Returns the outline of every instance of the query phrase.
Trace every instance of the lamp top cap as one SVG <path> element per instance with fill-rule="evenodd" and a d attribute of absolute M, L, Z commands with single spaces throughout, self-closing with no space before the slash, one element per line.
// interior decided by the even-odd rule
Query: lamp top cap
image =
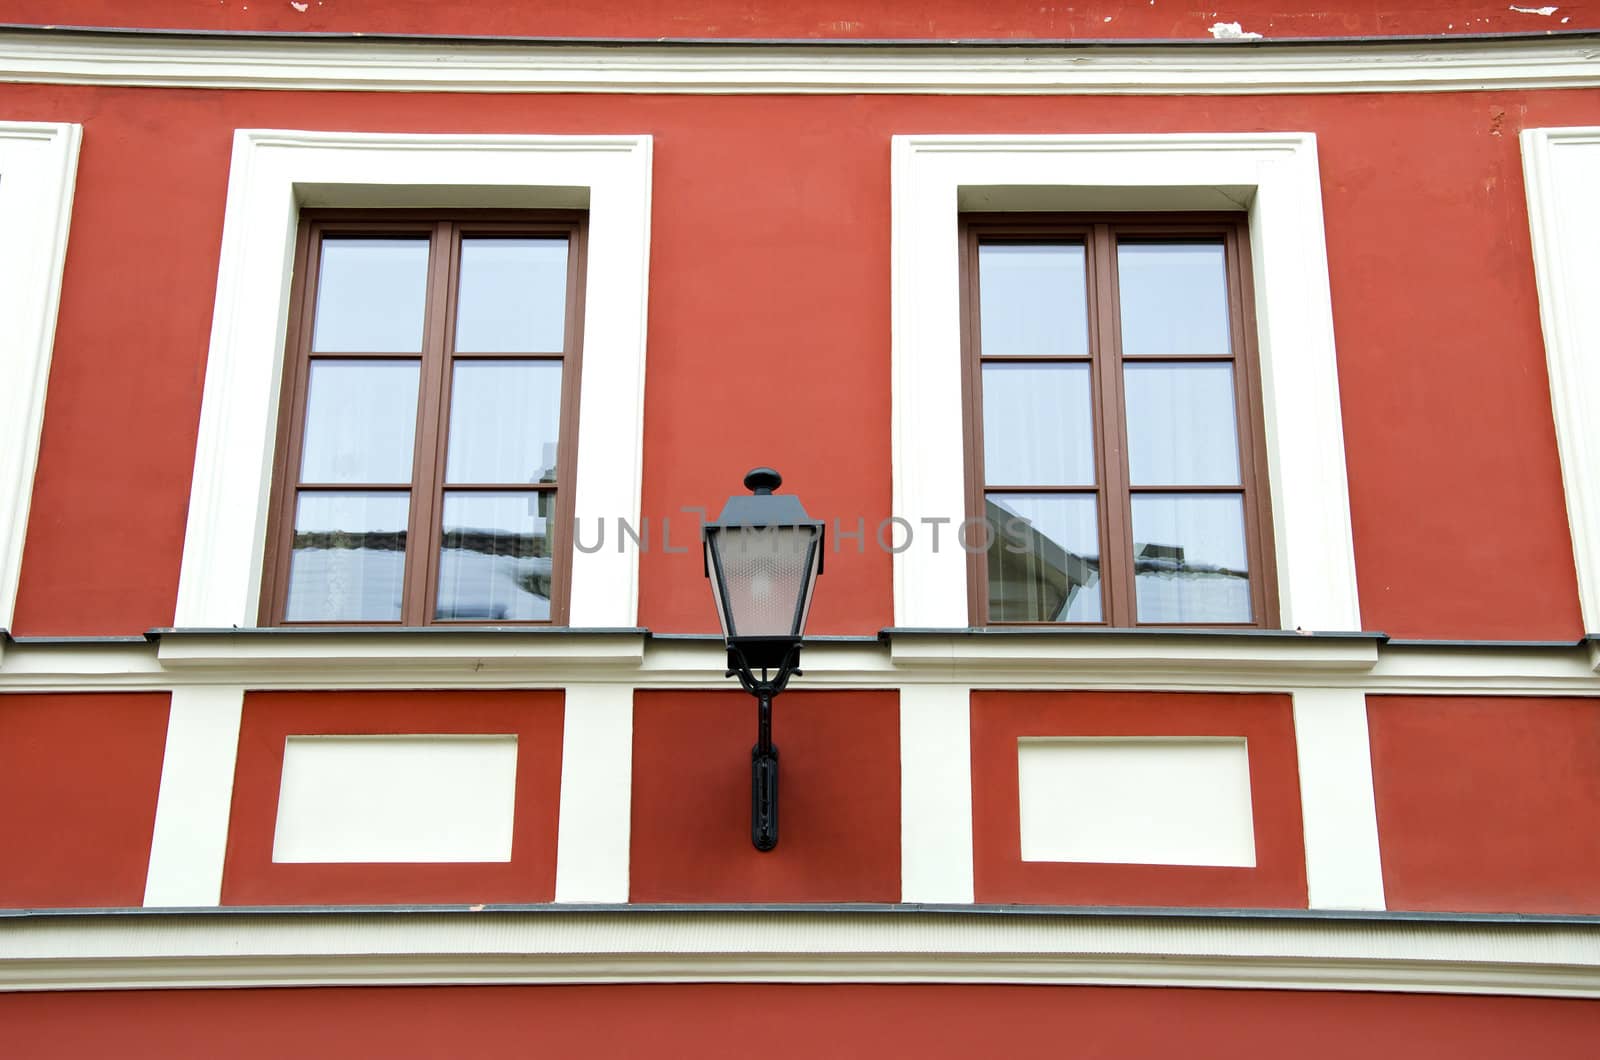
<path fill-rule="evenodd" d="M 769 495 L 782 484 L 782 477 L 777 471 L 769 467 L 758 467 L 747 472 L 743 481 L 746 488 L 751 490 L 755 495 Z"/>

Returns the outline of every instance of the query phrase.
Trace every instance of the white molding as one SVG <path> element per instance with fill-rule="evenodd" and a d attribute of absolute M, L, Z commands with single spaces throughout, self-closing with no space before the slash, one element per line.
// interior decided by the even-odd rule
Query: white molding
<path fill-rule="evenodd" d="M 576 515 L 583 520 L 627 518 L 637 525 L 640 502 L 652 143 L 650 136 L 439 135 L 246 130 L 235 131 L 212 330 L 176 609 L 176 625 L 199 627 L 256 626 L 294 238 L 302 201 L 325 205 L 504 205 L 511 194 L 523 205 L 571 205 L 575 189 L 587 195 L 589 218 L 584 341 L 575 490 Z M 637 553 L 612 550 L 573 552 L 570 623 L 580 626 L 631 626 L 637 608 Z"/>
<path fill-rule="evenodd" d="M 902 902 L 969 903 L 974 900 L 970 688 L 959 684 L 932 684 L 900 688 L 901 898 Z"/>
<path fill-rule="evenodd" d="M 891 637 L 889 648 L 895 665 L 985 668 L 1057 668 L 1076 662 L 1095 668 L 1181 669 L 1245 671 L 1257 667 L 1282 673 L 1288 670 L 1360 673 L 1373 669 L 1380 655 L 1377 637 L 1325 638 L 1293 636 L 1235 638 L 1152 633 L 1133 639 L 1087 633 L 1080 636 L 1064 636 L 1059 633 L 1028 634 L 1009 631 L 1002 635 L 973 635 L 960 632 Z"/>
<path fill-rule="evenodd" d="M 1294 731 L 1298 762 L 1309 901 L 1311 908 L 1374 910 L 1385 909 L 1384 885 L 1374 793 L 1365 695 L 1359 691 L 1299 689 L 1293 693 Z"/>
<path fill-rule="evenodd" d="M 1550 381 L 1551 396 L 1585 630 L 1600 633 L 1600 425 L 1593 412 L 1600 401 L 1600 191 L 1600 127 L 1525 129 L 1521 136 L 1535 272 Z"/>
<path fill-rule="evenodd" d="M 11 626 L 18 587 L 43 421 L 81 139 L 81 126 L 75 124 L 0 121 L 0 629 Z"/>
<path fill-rule="evenodd" d="M 242 686 L 193 686 L 173 689 L 144 899 L 145 906 L 188 907 L 219 905 L 227 841 L 244 691 Z"/>
<path fill-rule="evenodd" d="M 633 730 L 633 689 L 625 686 L 575 685 L 565 688 L 559 820 L 557 846 L 555 900 L 560 903 L 627 903 L 630 886 L 631 793 Z"/>
<path fill-rule="evenodd" d="M 264 635 L 249 632 L 211 631 L 162 636 L 155 651 L 161 666 L 173 670 L 222 670 L 268 666 L 289 669 L 357 669 L 367 666 L 399 670 L 467 668 L 479 673 L 485 669 L 515 668 L 521 670 L 549 665 L 635 667 L 643 661 L 646 636 L 642 631 L 610 633 L 485 632 L 441 630 L 431 636 L 369 630 L 332 636 L 286 628 Z"/>
<path fill-rule="evenodd" d="M 1103 201 L 1107 190 L 1152 189 L 1185 204 L 1201 193 L 1248 209 L 1281 623 L 1286 630 L 1355 631 L 1360 628 L 1316 142 L 1311 132 L 893 137 L 892 328 L 894 513 L 917 526 L 925 519 L 964 520 L 957 219 L 962 199 L 1021 185 L 1035 191 L 1034 208 L 1068 210 Z M 932 548 L 933 534 L 922 533 L 894 557 L 895 624 L 920 628 L 967 625 L 966 555 L 959 547 Z"/>
<path fill-rule="evenodd" d="M 1307 44 L 1113 44 L 1038 46 L 828 46 L 559 45 L 492 42 L 206 39 L 0 31 L 0 81 L 203 88 L 491 92 L 1031 94 L 1228 94 L 1434 91 L 1581 88 L 1600 84 L 1600 67 L 1592 41 L 1559 39 Z"/>
<path fill-rule="evenodd" d="M 240 646 L 219 651 L 215 665 L 167 664 L 150 643 L 11 643 L 0 661 L 0 692 L 160 691 L 210 685 L 236 685 L 260 690 L 335 689 L 557 688 L 573 685 L 606 685 L 633 688 L 727 688 L 725 650 L 715 641 L 647 640 L 642 644 L 536 652 L 513 633 L 451 650 L 397 637 L 334 633 L 320 646 L 274 649 L 271 636 L 239 636 Z M 968 652 L 939 664 L 929 653 L 904 664 L 879 644 L 821 642 L 807 646 L 805 672 L 792 686 L 798 689 L 919 689 L 954 686 L 1004 690 L 1076 690 L 1266 692 L 1330 689 L 1379 694 L 1600 697 L 1600 681 L 1588 647 L 1412 647 L 1380 649 L 1376 666 L 1324 665 L 1287 645 L 1281 655 L 1267 649 L 1245 655 L 1221 645 L 1212 656 L 1199 651 L 1181 661 L 1156 658 L 1145 665 L 1115 646 L 1099 653 L 1064 646 L 1054 658 L 1039 656 L 1020 664 L 999 651 L 990 657 Z"/>
<path fill-rule="evenodd" d="M 1246 919 L 1225 917 L 1055 916 L 770 912 L 571 912 L 297 914 L 292 916 L 192 915 L 22 917 L 0 921 L 0 989 L 9 991 L 351 985 L 725 982 L 972 983 L 1075 984 L 1410 992 L 1600 998 L 1600 930 L 1591 924 Z"/>

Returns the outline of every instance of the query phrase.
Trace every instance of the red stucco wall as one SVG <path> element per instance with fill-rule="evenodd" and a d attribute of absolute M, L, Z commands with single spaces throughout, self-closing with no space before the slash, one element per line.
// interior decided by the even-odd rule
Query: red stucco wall
<path fill-rule="evenodd" d="M 1367 699 L 1386 899 L 1390 909 L 1600 914 L 1600 703 L 1587 699 L 1478 698 L 1374 696 Z"/>
<path fill-rule="evenodd" d="M 1288 696 L 1172 693 L 977 691 L 971 700 L 974 879 L 976 900 L 981 903 L 1150 906 L 1305 907 L 1308 900 L 1292 707 Z M 1020 840 L 1018 739 L 1022 737 L 1099 737 L 1104 736 L 1201 736 L 1244 737 L 1247 742 L 1256 863 L 1249 867 L 1074 863 L 1023 861 Z"/>
<path fill-rule="evenodd" d="M 144 90 L 10 85 L 4 89 L 7 118 L 83 122 L 85 133 L 45 425 L 14 630 L 27 633 L 128 633 L 171 623 L 211 314 L 231 137 L 235 127 L 498 132 L 653 133 L 655 147 L 643 506 L 649 517 L 676 516 L 675 544 L 691 536 L 681 504 L 717 508 L 750 465 L 773 463 L 816 516 L 872 526 L 890 514 L 889 138 L 896 133 L 1309 130 L 1318 136 L 1363 624 L 1403 637 L 1563 639 L 1582 633 L 1551 418 L 1517 139 L 1521 127 L 1600 122 L 1600 96 L 1592 91 L 1282 97 L 1082 98 L 524 96 Z M 870 544 L 831 555 L 809 628 L 814 633 L 869 633 L 892 623 L 891 557 Z M 653 550 L 642 558 L 640 622 L 659 631 L 710 631 L 717 625 L 697 557 Z"/>
<path fill-rule="evenodd" d="M 95 906 L 138 906 L 143 900 L 167 728 L 169 698 L 167 694 L 0 694 L 0 908 Z"/>
<path fill-rule="evenodd" d="M 554 896 L 564 709 L 561 691 L 468 691 L 252 692 L 245 697 L 221 895 L 222 905 L 240 905 L 549 902 Z M 510 862 L 296 864 L 272 861 L 286 738 L 292 735 L 433 733 L 516 734 L 518 743 L 512 853 Z"/>
<path fill-rule="evenodd" d="M 630 890 L 634 902 L 894 902 L 900 899 L 900 795 L 898 695 L 890 691 L 786 692 L 774 701 L 773 738 L 780 757 L 779 844 L 772 852 L 758 852 L 750 842 L 751 748 L 755 741 L 757 712 L 753 698 L 738 691 L 641 691 L 635 694 Z"/>
<path fill-rule="evenodd" d="M 1057 1057 L 1159 1060 L 1176 1055 L 1337 1060 L 1372 1054 L 1418 1060 L 1497 1060 L 1515 1055 L 1553 1060 L 1591 1057 L 1600 1034 L 1600 1005 L 1586 1001 L 1524 998 L 1239 990 L 1009 986 L 909 986 L 665 985 L 658 986 L 349 988 L 30 994 L 0 994 L 0 1020 L 14 1054 L 38 1058 L 116 1055 L 127 1060 L 213 1055 L 248 1060 L 259 1058 L 517 1056 L 744 1058 L 755 1052 L 775 1060 L 806 1057 Z"/>

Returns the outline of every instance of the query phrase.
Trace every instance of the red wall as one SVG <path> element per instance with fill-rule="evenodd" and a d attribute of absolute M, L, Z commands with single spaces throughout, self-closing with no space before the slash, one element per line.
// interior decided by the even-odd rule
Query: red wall
<path fill-rule="evenodd" d="M 1386 899 L 1390 909 L 1600 914 L 1600 701 L 1579 699 L 1401 697 L 1372 696 L 1367 700 Z"/>
<path fill-rule="evenodd" d="M 0 908 L 138 906 L 143 900 L 166 737 L 169 698 L 168 694 L 0 694 Z"/>
<path fill-rule="evenodd" d="M 6 86 L 7 118 L 83 122 L 85 134 L 42 448 L 14 628 L 21 633 L 128 633 L 171 623 L 215 283 L 231 134 L 235 127 L 654 134 L 655 144 L 644 508 L 653 521 L 676 514 L 675 542 L 690 525 L 679 505 L 719 506 L 751 465 L 771 462 L 818 517 L 874 525 L 890 513 L 889 137 L 903 132 L 1053 132 L 1307 129 L 1318 134 L 1364 625 L 1404 637 L 1559 639 L 1581 634 L 1531 264 L 1517 133 L 1522 127 L 1600 122 L 1593 91 L 1281 97 L 1085 98 L 526 96 L 198 91 Z M 810 625 L 814 633 L 869 633 L 892 623 L 891 557 L 873 547 L 831 555 Z M 696 555 L 664 555 L 658 548 L 642 558 L 640 623 L 661 631 L 711 631 L 717 624 Z"/>
<path fill-rule="evenodd" d="M 780 753 L 779 844 L 773 852 L 757 852 L 750 841 L 751 779 L 750 752 L 755 741 L 757 717 L 754 699 L 741 691 L 640 691 L 635 694 L 630 889 L 633 902 L 897 902 L 900 898 L 900 794 L 898 696 L 892 692 L 785 692 L 773 702 L 773 741 Z"/>
<path fill-rule="evenodd" d="M 245 697 L 221 895 L 223 905 L 450 903 L 536 903 L 554 900 L 564 706 L 562 692 L 473 690 L 428 692 L 253 692 Z M 516 734 L 518 741 L 512 860 L 502 863 L 380 864 L 273 863 L 272 857 L 286 737 L 292 735 L 431 733 Z"/>
<path fill-rule="evenodd" d="M 530 0 L 480 8 L 464 19 L 459 8 L 423 0 L 308 0 L 304 12 L 281 0 L 9 0 L 5 22 L 59 25 L 163 27 L 280 31 L 671 38 L 721 37 L 742 38 L 1167 38 L 1210 39 L 1209 27 L 1219 21 L 1243 23 L 1244 29 L 1277 38 L 1406 34 L 1535 33 L 1591 27 L 1600 22 L 1600 12 L 1592 2 L 1566 0 L 1551 17 L 1519 11 L 1503 2 L 1433 0 L 1405 5 L 1369 0 L 1351 0 L 1312 9 L 1279 0 L 1239 0 L 1221 7 L 1153 0 L 1148 4 L 1043 0 L 854 0 L 847 4 L 814 2 L 761 3 L 750 0 L 594 0 L 579 5 L 561 0 Z"/>
<path fill-rule="evenodd" d="M 1600 1035 L 1600 1004 L 1588 1001 L 1526 998 L 1238 990 L 1014 986 L 661 985 L 657 986 L 322 988 L 0 994 L 0 1017 L 11 1053 L 32 1058 L 110 1056 L 133 1060 L 191 1056 L 253 1058 L 378 1056 L 402 1058 L 473 1056 L 739 1058 L 1029 1057 L 1164 1060 L 1175 1055 L 1322 1060 L 1378 1055 L 1418 1060 L 1501 1060 L 1506 1057 L 1591 1058 Z"/>
<path fill-rule="evenodd" d="M 1145 906 L 1306 907 L 1308 901 L 1292 702 L 1284 695 L 1079 692 L 979 692 L 972 693 L 972 772 L 975 899 L 980 903 Z M 1254 867 L 1027 862 L 1021 859 L 1018 769 L 1018 738 L 1063 736 L 1225 736 L 1247 738 L 1256 859 Z"/>

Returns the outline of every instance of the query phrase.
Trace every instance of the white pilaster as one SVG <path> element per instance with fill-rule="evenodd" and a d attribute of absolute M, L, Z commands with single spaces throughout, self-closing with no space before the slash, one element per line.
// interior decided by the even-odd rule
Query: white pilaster
<path fill-rule="evenodd" d="M 578 903 L 623 903 L 629 899 L 633 699 L 632 687 L 612 685 L 575 685 L 565 689 L 564 724 L 555 901 Z"/>
<path fill-rule="evenodd" d="M 909 685 L 900 689 L 902 902 L 967 903 L 974 901 L 971 756 L 970 747 L 970 687 L 945 685 Z"/>
<path fill-rule="evenodd" d="M 1384 910 L 1385 900 L 1373 784 L 1365 696 L 1360 690 L 1298 690 L 1292 695 L 1301 792 L 1309 898 L 1311 908 Z"/>
<path fill-rule="evenodd" d="M 144 901 L 145 906 L 212 906 L 219 905 L 244 692 L 240 686 L 192 686 L 175 688 L 171 694 L 169 722 Z"/>

